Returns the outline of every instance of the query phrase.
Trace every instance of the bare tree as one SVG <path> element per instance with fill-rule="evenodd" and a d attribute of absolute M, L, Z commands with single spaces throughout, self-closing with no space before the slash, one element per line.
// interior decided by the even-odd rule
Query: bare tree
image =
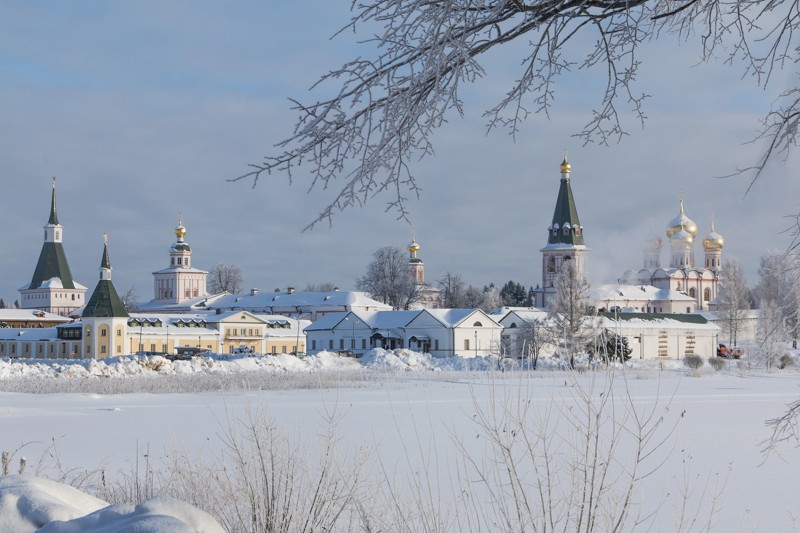
<path fill-rule="evenodd" d="M 590 285 L 580 274 L 572 261 L 565 261 L 555 283 L 556 292 L 548 307 L 549 321 L 553 328 L 553 335 L 561 339 L 562 347 L 568 356 L 570 367 L 574 368 L 576 354 L 583 349 L 587 341 L 592 335 L 590 328 L 592 317 L 590 316 L 591 308 L 589 304 L 590 290 Z"/>
<path fill-rule="evenodd" d="M 441 291 L 441 305 L 445 308 L 460 308 L 464 306 L 464 293 L 465 289 L 463 280 L 461 274 L 447 271 L 438 282 L 439 287 Z"/>
<path fill-rule="evenodd" d="M 129 313 L 138 311 L 138 296 L 136 292 L 134 287 L 130 287 L 120 298 L 120 299 L 126 311 Z"/>
<path fill-rule="evenodd" d="M 216 294 L 226 292 L 233 294 L 241 291 L 244 283 L 242 272 L 238 266 L 226 263 L 220 263 L 213 266 L 209 271 L 207 284 L 209 293 Z"/>
<path fill-rule="evenodd" d="M 500 126 L 514 135 L 530 114 L 549 114 L 559 76 L 578 70 L 597 70 L 607 79 L 596 98 L 598 103 L 578 136 L 585 142 L 607 143 L 621 138 L 626 133 L 616 107 L 622 102 L 643 124 L 646 94 L 635 86 L 640 62 L 638 51 L 643 42 L 653 39 L 699 40 L 701 63 L 718 58 L 742 65 L 743 75 L 766 89 L 775 72 L 800 60 L 800 43 L 795 39 L 800 23 L 796 2 L 778 0 L 768 3 L 731 0 L 577 0 L 563 3 L 544 0 L 495 0 L 434 3 L 426 0 L 371 0 L 353 3 L 351 20 L 339 33 L 367 31 L 358 57 L 323 75 L 312 89 L 318 92 L 308 103 L 292 100 L 298 116 L 293 133 L 277 145 L 279 150 L 236 179 L 252 178 L 254 187 L 262 173 L 282 172 L 291 180 L 300 166 L 315 187 L 339 189 L 309 227 L 352 205 L 361 205 L 379 193 L 391 194 L 388 206 L 405 218 L 407 198 L 417 196 L 420 190 L 410 162 L 433 153 L 432 133 L 453 114 L 464 114 L 461 88 L 484 77 L 483 57 L 499 47 L 511 54 L 521 49 L 518 76 L 484 113 L 489 130 Z M 744 171 L 753 171 L 755 180 L 772 154 L 787 151 L 796 144 L 800 113 L 800 88 L 791 87 L 778 96 L 762 127 L 767 146 L 763 158 Z M 528 46 L 510 45 L 516 41 Z"/>
<path fill-rule="evenodd" d="M 363 277 L 356 279 L 356 288 L 368 293 L 371 297 L 390 305 L 396 309 L 408 309 L 419 297 L 421 287 L 414 282 L 408 267 L 408 257 L 404 250 L 396 246 L 389 246 L 378 249 L 373 255 L 373 259 L 369 264 Z"/>
<path fill-rule="evenodd" d="M 737 342 L 738 333 L 741 322 L 750 306 L 749 302 L 748 289 L 740 263 L 735 258 L 731 258 L 726 261 L 723 271 L 723 278 L 717 299 L 721 320 L 728 330 L 728 338 L 730 343 L 735 346 Z"/>
<path fill-rule="evenodd" d="M 310 292 L 330 292 L 336 290 L 337 286 L 330 282 L 324 282 L 317 284 L 311 283 L 307 283 L 303 291 Z"/>

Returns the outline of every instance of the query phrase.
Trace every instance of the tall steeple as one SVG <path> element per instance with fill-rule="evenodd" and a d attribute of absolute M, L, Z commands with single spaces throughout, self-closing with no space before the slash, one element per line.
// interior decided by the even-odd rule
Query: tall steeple
<path fill-rule="evenodd" d="M 551 225 L 548 227 L 549 233 L 548 244 L 585 245 L 580 223 L 570 182 L 571 166 L 565 153 L 563 161 L 560 167 L 561 177 L 559 191 Z"/>
<path fill-rule="evenodd" d="M 86 288 L 73 280 L 64 249 L 63 244 L 63 229 L 59 222 L 56 207 L 56 201 L 55 178 L 52 178 L 51 204 L 48 221 L 44 228 L 44 242 L 30 283 L 19 289 L 21 294 L 21 307 L 27 309 L 39 309 L 49 312 L 67 315 L 83 305 Z"/>
<path fill-rule="evenodd" d="M 542 308 L 547 307 L 555 292 L 555 282 L 566 261 L 572 261 L 578 275 L 585 277 L 587 268 L 588 249 L 585 244 L 583 229 L 579 219 L 571 185 L 571 166 L 565 154 L 560 167 L 561 179 L 552 221 L 548 228 L 548 238 L 547 245 L 541 249 L 542 255 L 542 285 L 536 290 L 535 299 L 535 306 Z"/>

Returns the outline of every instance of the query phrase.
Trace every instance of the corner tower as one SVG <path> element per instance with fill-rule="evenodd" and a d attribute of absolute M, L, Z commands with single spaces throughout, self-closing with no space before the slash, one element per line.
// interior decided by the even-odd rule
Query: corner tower
<path fill-rule="evenodd" d="M 571 166 L 565 154 L 560 169 L 561 177 L 559 190 L 553 217 L 551 223 L 548 227 L 548 241 L 546 246 L 540 250 L 542 254 L 542 283 L 536 294 L 536 307 L 546 308 L 555 293 L 555 281 L 563 266 L 566 261 L 575 261 L 574 265 L 578 274 L 585 278 L 587 274 L 587 262 L 589 249 L 585 246 L 583 227 L 580 222 L 571 186 Z"/>
<path fill-rule="evenodd" d="M 59 224 L 56 208 L 55 177 L 52 182 L 51 202 L 48 222 L 44 227 L 44 241 L 37 264 L 30 283 L 20 288 L 21 300 L 20 307 L 26 309 L 37 309 L 66 316 L 83 306 L 86 291 L 86 287 L 73 280 L 63 245 L 63 227 Z"/>
<path fill-rule="evenodd" d="M 83 326 L 84 358 L 100 358 L 110 356 L 119 356 L 125 354 L 125 342 L 127 338 L 127 320 L 129 316 L 111 280 L 111 267 L 108 252 L 107 236 L 104 236 L 104 248 L 101 260 L 100 271 L 100 278 L 83 312 L 81 320 Z"/>
<path fill-rule="evenodd" d="M 180 304 L 192 299 L 205 297 L 207 293 L 206 284 L 208 271 L 200 270 L 192 267 L 192 249 L 185 240 L 186 230 L 181 216 L 178 226 L 173 230 L 177 240 L 170 248 L 170 264 L 167 268 L 154 272 L 154 300 L 162 305 Z"/>

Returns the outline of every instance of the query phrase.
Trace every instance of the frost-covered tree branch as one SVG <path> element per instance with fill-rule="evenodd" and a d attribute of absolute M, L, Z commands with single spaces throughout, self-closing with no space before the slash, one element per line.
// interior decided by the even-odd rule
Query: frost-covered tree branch
<path fill-rule="evenodd" d="M 699 39 L 702 62 L 719 57 L 729 63 L 743 64 L 743 74 L 765 88 L 777 71 L 797 61 L 798 44 L 794 38 L 800 19 L 798 1 L 676 0 L 385 0 L 353 1 L 351 21 L 340 31 L 371 34 L 361 44 L 370 47 L 369 56 L 354 59 L 322 76 L 311 89 L 318 97 L 308 102 L 291 100 L 298 116 L 293 133 L 277 145 L 278 150 L 234 180 L 251 179 L 254 186 L 264 174 L 285 173 L 291 182 L 300 170 L 309 178 L 309 188 L 334 188 L 333 199 L 308 226 L 312 226 L 351 206 L 359 206 L 378 195 L 386 194 L 388 209 L 405 218 L 407 199 L 419 195 L 420 186 L 412 168 L 417 159 L 433 153 L 432 134 L 452 115 L 463 115 L 462 88 L 486 75 L 482 64 L 488 52 L 518 41 L 528 43 L 521 53 L 518 77 L 485 113 L 488 129 L 503 128 L 515 136 L 522 121 L 537 113 L 547 115 L 554 100 L 556 79 L 572 70 L 600 70 L 607 80 L 600 94 L 589 96 L 597 103 L 584 128 L 575 134 L 585 142 L 609 143 L 626 135 L 620 116 L 620 105 L 643 122 L 645 93 L 634 87 L 639 66 L 637 47 L 646 40 L 671 36 L 681 40 Z M 762 160 L 741 172 L 753 172 L 755 180 L 773 153 L 787 151 L 795 144 L 800 101 L 795 87 L 783 93 L 767 116 L 763 131 L 769 146 Z"/>

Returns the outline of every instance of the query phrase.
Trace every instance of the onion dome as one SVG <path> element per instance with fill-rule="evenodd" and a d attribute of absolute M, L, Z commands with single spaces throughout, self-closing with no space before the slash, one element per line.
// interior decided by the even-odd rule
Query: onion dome
<path fill-rule="evenodd" d="M 180 224 L 175 228 L 175 233 L 176 237 L 180 240 L 183 240 L 187 231 L 185 227 L 184 227 L 182 223 L 178 223 Z"/>
<path fill-rule="evenodd" d="M 562 174 L 571 172 L 571 166 L 569 162 L 568 161 L 566 154 L 565 154 L 562 162 L 560 166 L 560 171 Z"/>
<path fill-rule="evenodd" d="M 661 249 L 663 240 L 656 234 L 651 232 L 651 233 L 646 239 L 643 244 L 643 251 L 657 251 Z"/>
<path fill-rule="evenodd" d="M 719 234 L 715 231 L 714 224 L 713 220 L 712 220 L 710 232 L 706 235 L 702 242 L 703 250 L 710 251 L 721 251 L 724 246 L 724 238 Z"/>
<path fill-rule="evenodd" d="M 698 229 L 696 224 L 685 214 L 684 209 L 683 199 L 681 196 L 680 205 L 680 210 L 679 215 L 672 219 L 668 224 L 666 233 L 667 237 L 672 238 L 674 234 L 682 230 L 687 232 L 691 235 L 693 239 L 697 236 Z"/>
<path fill-rule="evenodd" d="M 694 237 L 686 228 L 682 227 L 680 229 L 672 234 L 670 238 L 671 243 L 676 244 L 684 244 L 688 246 L 692 245 L 694 241 Z"/>
<path fill-rule="evenodd" d="M 177 238 L 177 242 L 172 245 L 171 249 L 177 251 L 189 252 L 191 249 L 189 245 L 185 242 L 184 238 L 187 232 L 185 227 L 182 222 L 182 217 L 180 217 L 178 226 L 175 228 L 174 232 Z"/>
<path fill-rule="evenodd" d="M 412 237 L 412 241 L 408 246 L 408 248 L 407 248 L 409 252 L 414 253 L 418 252 L 420 249 L 420 245 L 416 242 L 414 237 Z"/>

